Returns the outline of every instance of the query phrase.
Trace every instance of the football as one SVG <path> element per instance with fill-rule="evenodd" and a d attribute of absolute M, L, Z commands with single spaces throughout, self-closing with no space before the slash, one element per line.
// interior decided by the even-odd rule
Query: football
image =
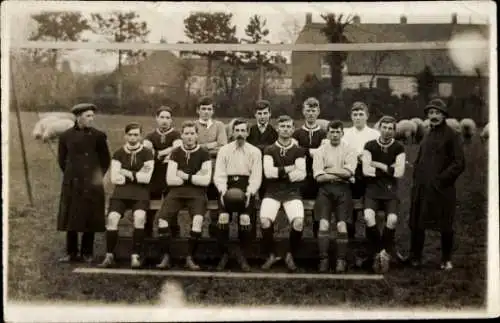
<path fill-rule="evenodd" d="M 224 204 L 228 212 L 240 212 L 244 210 L 245 208 L 246 198 L 245 193 L 240 189 L 236 188 L 232 188 L 228 190 L 224 196 Z"/>

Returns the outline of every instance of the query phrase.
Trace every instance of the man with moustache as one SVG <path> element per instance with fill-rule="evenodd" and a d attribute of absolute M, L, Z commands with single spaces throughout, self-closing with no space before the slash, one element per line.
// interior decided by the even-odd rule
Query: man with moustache
<path fill-rule="evenodd" d="M 144 147 L 154 150 L 155 158 L 154 169 L 150 183 L 150 200 L 162 200 L 167 193 L 166 176 L 166 171 L 169 157 L 172 151 L 175 147 L 179 147 L 182 143 L 179 131 L 173 128 L 172 113 L 171 107 L 166 106 L 161 106 L 156 112 L 156 120 L 157 126 L 155 130 L 147 134 L 143 142 Z M 154 220 L 155 220 L 156 210 L 148 210 L 146 214 L 145 235 L 147 238 L 152 236 Z M 171 227 L 176 227 L 171 231 L 178 231 L 178 225 L 173 223 Z"/>
<path fill-rule="evenodd" d="M 246 141 L 248 134 L 248 121 L 241 119 L 237 119 L 233 124 L 233 132 L 235 140 L 220 148 L 216 161 L 214 177 L 214 182 L 220 194 L 219 205 L 220 212 L 217 221 L 217 237 L 219 248 L 222 254 L 217 270 L 220 271 L 224 269 L 229 258 L 229 252 L 228 247 L 230 215 L 234 212 L 238 213 L 239 221 L 238 231 L 239 235 L 241 249 L 238 250 L 236 258 L 240 266 L 243 271 L 249 271 L 250 268 L 245 257 L 248 248 L 251 241 L 251 233 L 252 225 L 255 225 L 255 197 L 261 184 L 262 178 L 262 155 L 260 150 Z M 241 190 L 245 195 L 245 201 L 242 201 L 241 206 L 233 205 L 229 205 L 225 202 L 226 192 L 234 188 Z"/>
<path fill-rule="evenodd" d="M 413 182 L 409 223 L 411 231 L 411 238 L 410 259 L 411 265 L 418 268 L 422 263 L 422 255 L 425 238 L 425 229 L 441 232 L 441 270 L 451 270 L 453 267 L 451 259 L 453 246 L 453 225 L 455 213 L 456 197 L 455 182 L 465 168 L 465 159 L 460 137 L 446 123 L 446 119 L 449 115 L 447 106 L 442 99 L 434 99 L 429 102 L 424 111 L 430 122 L 431 129 L 421 142 L 417 158 L 414 164 Z"/>
<path fill-rule="evenodd" d="M 83 260 L 89 263 L 93 261 L 93 251 L 95 232 L 105 232 L 105 195 L 103 183 L 103 178 L 109 167 L 111 161 L 106 134 L 96 129 L 92 125 L 97 107 L 93 104 L 81 103 L 73 107 L 71 111 L 76 117 L 76 121 L 73 127 L 61 134 L 58 145 L 58 164 L 63 173 L 62 185 L 57 223 L 57 231 L 66 231 L 66 255 L 58 260 L 61 262 L 69 262 Z M 80 253 L 78 246 L 78 232 L 82 232 Z"/>

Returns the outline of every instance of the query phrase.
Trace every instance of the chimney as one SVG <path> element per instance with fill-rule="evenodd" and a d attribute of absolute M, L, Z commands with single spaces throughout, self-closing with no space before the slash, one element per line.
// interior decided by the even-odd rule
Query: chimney
<path fill-rule="evenodd" d="M 407 17 L 405 15 L 401 15 L 403 16 L 400 16 L 400 24 L 406 24 L 407 22 Z"/>
<path fill-rule="evenodd" d="M 453 13 L 451 17 L 451 23 L 453 24 L 457 24 L 457 20 L 458 18 L 456 13 Z"/>
<path fill-rule="evenodd" d="M 312 24 L 312 13 L 306 13 L 306 17 L 305 24 L 307 25 Z"/>
<path fill-rule="evenodd" d="M 360 17 L 359 15 L 355 15 L 353 18 L 353 23 L 356 24 L 360 24 L 361 22 Z"/>

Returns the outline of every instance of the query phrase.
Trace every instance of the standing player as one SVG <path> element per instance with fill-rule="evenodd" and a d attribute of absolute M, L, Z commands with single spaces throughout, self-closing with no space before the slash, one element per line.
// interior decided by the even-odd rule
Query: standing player
<path fill-rule="evenodd" d="M 326 131 L 321 128 L 317 122 L 320 112 L 320 108 L 319 101 L 315 98 L 311 97 L 304 101 L 303 107 L 302 111 L 305 119 L 304 125 L 293 133 L 293 138 L 297 141 L 299 146 L 306 149 L 306 166 L 307 176 L 301 190 L 301 195 L 303 199 L 316 199 L 319 187 L 317 182 L 314 179 L 312 167 L 314 154 L 320 146 L 327 135 Z M 313 233 L 316 238 L 320 222 L 315 221 L 313 223 Z"/>
<path fill-rule="evenodd" d="M 351 109 L 351 118 L 354 126 L 346 129 L 343 139 L 347 144 L 354 148 L 357 154 L 358 162 L 354 176 L 354 183 L 351 184 L 352 196 L 353 200 L 362 200 L 365 192 L 365 186 L 361 160 L 363 153 L 365 144 L 369 141 L 377 139 L 380 135 L 380 132 L 367 126 L 367 122 L 369 115 L 367 104 L 358 101 L 354 103 Z M 353 207 L 352 223 L 348 223 L 348 231 L 349 239 L 353 239 L 355 236 L 355 226 L 358 216 L 358 207 Z"/>
<path fill-rule="evenodd" d="M 186 256 L 186 267 L 191 270 L 200 270 L 200 267 L 195 263 L 193 258 L 200 238 L 202 233 L 202 226 L 207 202 L 206 189 L 210 182 L 212 174 L 212 163 L 208 151 L 197 143 L 198 134 L 196 124 L 190 121 L 183 122 L 181 130 L 182 145 L 174 149 L 171 153 L 167 169 L 166 181 L 169 187 L 169 191 L 158 213 L 159 220 L 158 225 L 158 233 L 161 244 L 162 259 L 156 268 L 166 268 L 170 267 L 170 249 L 171 225 L 181 209 L 186 206 L 192 219 L 192 224 L 188 246 L 188 253 Z"/>
<path fill-rule="evenodd" d="M 145 147 L 149 148 L 155 152 L 155 162 L 154 169 L 150 183 L 150 200 L 161 200 L 166 194 L 167 187 L 166 182 L 166 172 L 168 160 L 173 149 L 181 145 L 180 133 L 172 126 L 172 112 L 170 107 L 162 106 L 156 111 L 156 118 L 157 128 L 153 131 L 145 136 L 143 143 Z M 146 214 L 145 235 L 149 237 L 152 235 L 154 220 L 156 214 L 156 210 L 148 210 Z"/>
<path fill-rule="evenodd" d="M 218 229 L 218 242 L 222 257 L 217 268 L 219 271 L 224 269 L 227 263 L 228 259 L 229 221 L 231 212 L 239 212 L 239 237 L 243 253 L 238 251 L 237 259 L 243 271 L 249 271 L 250 268 L 244 255 L 248 248 L 251 238 L 251 231 L 252 225 L 255 225 L 255 196 L 261 184 L 262 178 L 262 154 L 258 148 L 246 142 L 248 125 L 246 120 L 237 119 L 233 124 L 233 132 L 235 140 L 221 148 L 217 156 L 214 177 L 214 182 L 220 194 L 219 206 L 220 212 L 217 223 Z M 232 188 L 237 188 L 244 192 L 246 197 L 244 210 L 235 210 L 224 204 L 224 198 L 227 191 Z"/>
<path fill-rule="evenodd" d="M 263 154 L 264 148 L 275 143 L 278 138 L 278 134 L 274 127 L 270 124 L 271 112 L 271 107 L 269 102 L 265 100 L 258 100 L 256 106 L 255 111 L 256 125 L 251 126 L 247 140 L 251 144 L 257 147 L 261 150 Z M 265 193 L 265 180 L 261 184 L 259 191 L 259 196 L 261 200 Z"/>
<path fill-rule="evenodd" d="M 347 264 L 346 260 L 348 239 L 346 222 L 347 222 L 352 213 L 352 200 L 349 180 L 354 174 L 357 163 L 357 158 L 354 149 L 342 141 L 343 133 L 343 125 L 341 121 L 332 121 L 328 126 L 329 144 L 322 145 L 314 155 L 313 164 L 314 177 L 318 182 L 320 186 L 317 198 L 315 204 L 315 212 L 316 220 L 319 221 L 318 246 L 320 257 L 319 272 L 327 272 L 329 268 L 330 224 L 333 209 L 336 218 L 337 230 L 337 251 L 336 272 L 344 272 L 347 268 Z"/>
<path fill-rule="evenodd" d="M 142 250 L 144 238 L 144 227 L 146 219 L 146 211 L 149 207 L 149 183 L 153 172 L 154 164 L 154 159 L 153 152 L 142 145 L 142 128 L 140 124 L 134 123 L 130 123 L 125 128 L 125 145 L 116 151 L 112 157 L 110 178 L 115 187 L 110 200 L 109 211 L 107 221 L 106 242 L 107 252 L 104 260 L 99 267 L 111 267 L 114 263 L 114 250 L 116 246 L 118 237 L 118 224 L 127 209 L 131 209 L 133 213 L 134 226 L 133 239 L 133 248 L 131 258 L 131 267 L 136 268 L 141 266 L 140 254 Z"/>
<path fill-rule="evenodd" d="M 370 258 L 371 260 L 375 254 L 374 271 L 388 271 L 391 255 L 395 253 L 394 246 L 394 236 L 399 212 L 398 183 L 398 179 L 404 175 L 406 159 L 404 146 L 394 139 L 396 128 L 396 121 L 393 117 L 385 116 L 379 120 L 381 136 L 378 139 L 370 141 L 365 145 L 362 161 L 362 167 L 365 178 L 366 186 L 366 190 L 364 200 L 364 217 L 366 224 L 366 230 L 367 238 L 372 248 Z M 376 224 L 376 211 L 379 209 L 384 209 L 386 217 L 386 224 L 381 240 L 379 231 Z"/>
<path fill-rule="evenodd" d="M 299 248 L 302 237 L 304 222 L 304 210 L 300 190 L 306 177 L 306 150 L 294 143 L 291 136 L 294 130 L 294 121 L 288 116 L 279 116 L 278 121 L 278 140 L 272 145 L 265 148 L 263 160 L 264 174 L 267 180 L 266 192 L 262 201 L 260 211 L 260 217 L 262 232 L 262 249 L 269 255 L 261 269 L 268 270 L 281 258 L 276 256 L 274 245 L 274 222 L 281 205 L 283 207 L 291 225 L 289 240 L 289 246 L 285 256 L 285 263 L 290 271 L 295 271 L 296 267 L 293 257 Z"/>

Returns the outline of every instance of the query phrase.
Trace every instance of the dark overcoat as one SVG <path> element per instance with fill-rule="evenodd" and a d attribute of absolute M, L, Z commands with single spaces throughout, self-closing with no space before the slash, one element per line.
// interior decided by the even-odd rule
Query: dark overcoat
<path fill-rule="evenodd" d="M 420 145 L 418 155 L 414 165 L 413 182 L 411 195 L 410 222 L 410 229 L 429 229 L 437 231 L 452 231 L 456 205 L 456 193 L 455 182 L 465 168 L 465 159 L 460 136 L 444 123 L 435 127 L 425 136 Z"/>
<path fill-rule="evenodd" d="M 58 162 L 63 174 L 62 186 L 60 198 L 57 226 L 57 230 L 62 231 L 93 232 L 105 232 L 105 198 L 103 178 L 110 165 L 110 154 L 105 133 L 91 127 L 82 129 L 76 125 L 69 129 L 59 137 Z"/>

